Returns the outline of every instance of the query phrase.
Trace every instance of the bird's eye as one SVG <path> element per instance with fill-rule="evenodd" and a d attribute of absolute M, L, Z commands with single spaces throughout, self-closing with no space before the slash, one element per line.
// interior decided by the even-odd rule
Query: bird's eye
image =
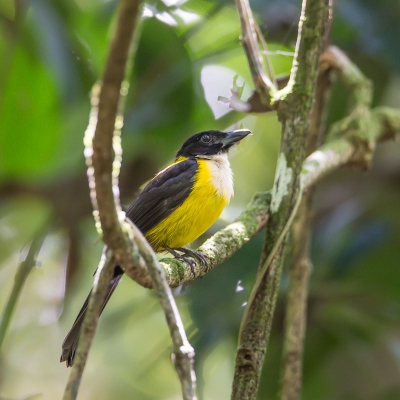
<path fill-rule="evenodd" d="M 205 143 L 209 143 L 211 140 L 211 135 L 207 134 L 203 134 L 201 138 L 201 141 Z"/>

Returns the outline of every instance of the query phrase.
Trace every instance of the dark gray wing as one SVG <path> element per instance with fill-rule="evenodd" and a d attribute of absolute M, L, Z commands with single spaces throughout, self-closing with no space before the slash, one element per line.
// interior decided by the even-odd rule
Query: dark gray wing
<path fill-rule="evenodd" d="M 182 204 L 189 195 L 191 191 L 198 166 L 197 161 L 193 159 L 188 159 L 171 166 L 158 174 L 148 183 L 137 198 L 128 209 L 126 213 L 127 217 L 131 219 L 144 235 L 148 232 L 169 215 L 178 207 Z"/>

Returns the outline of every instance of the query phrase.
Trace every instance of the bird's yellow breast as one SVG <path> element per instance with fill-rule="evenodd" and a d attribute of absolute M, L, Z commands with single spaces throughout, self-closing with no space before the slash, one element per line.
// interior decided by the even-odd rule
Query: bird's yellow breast
<path fill-rule="evenodd" d="M 228 204 L 233 193 L 232 173 L 226 158 L 220 166 L 215 160 L 197 159 L 198 167 L 191 192 L 184 202 L 159 224 L 146 234 L 147 237 L 156 252 L 164 251 L 165 247 L 176 248 L 182 247 L 192 242 L 200 236 L 217 220 L 225 206 Z"/>

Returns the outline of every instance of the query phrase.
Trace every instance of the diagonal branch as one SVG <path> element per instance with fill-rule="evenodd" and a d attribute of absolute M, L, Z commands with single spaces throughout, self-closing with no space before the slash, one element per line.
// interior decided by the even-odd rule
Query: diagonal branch
<path fill-rule="evenodd" d="M 91 345 L 96 331 L 102 303 L 104 299 L 104 294 L 107 288 L 109 280 L 111 279 L 113 268 L 115 261 L 109 251 L 104 251 L 96 271 L 92 291 L 89 300 L 88 306 L 82 326 L 81 333 L 76 352 L 74 365 L 69 376 L 62 400 L 75 400 L 77 396 L 81 380 Z"/>
<path fill-rule="evenodd" d="M 27 278 L 36 264 L 36 258 L 46 238 L 48 231 L 48 224 L 46 224 L 36 235 L 32 241 L 24 261 L 21 262 L 15 275 L 13 286 L 2 313 L 0 324 L 0 355 L 4 340 L 11 322 L 13 316 L 23 288 Z"/>
<path fill-rule="evenodd" d="M 208 265 L 201 263 L 195 259 L 193 269 L 196 278 L 201 277 L 229 258 L 234 254 L 266 225 L 267 221 L 267 215 L 270 198 L 270 193 L 257 193 L 246 209 L 234 222 L 215 234 L 196 250 L 206 255 L 208 260 Z M 176 287 L 195 279 L 191 267 L 186 263 L 173 259 L 162 259 L 161 264 L 165 271 L 167 282 L 172 287 Z"/>
<path fill-rule="evenodd" d="M 273 81 L 273 88 L 276 89 L 278 88 L 278 83 L 274 73 L 273 66 L 270 57 L 270 53 L 269 53 L 267 44 L 260 28 L 258 24 L 254 22 L 254 26 L 257 36 L 258 40 L 261 45 L 262 49 L 262 53 L 265 60 L 268 72 L 269 78 L 270 76 L 272 83 Z"/>
<path fill-rule="evenodd" d="M 195 392 L 196 384 L 196 378 L 194 370 L 194 350 L 188 341 L 182 321 L 170 287 L 167 281 L 163 270 L 154 252 L 145 238 L 135 225 L 132 224 L 132 228 L 139 250 L 145 261 L 148 268 L 154 284 L 154 288 L 157 294 L 160 304 L 164 311 L 172 340 L 173 344 L 175 366 L 181 383 L 182 395 L 184 400 L 196 400 Z"/>
<path fill-rule="evenodd" d="M 308 289 L 308 281 L 312 268 L 312 264 L 309 256 L 310 236 L 310 229 L 312 221 L 312 215 L 311 211 L 312 199 L 315 190 L 311 189 L 304 194 L 295 219 L 292 224 L 291 235 L 292 250 L 288 269 L 289 283 L 286 302 L 284 326 L 284 334 L 282 356 L 281 389 L 281 400 L 297 400 L 301 399 L 302 377 L 303 344 L 305 336 Z"/>
<path fill-rule="evenodd" d="M 242 31 L 242 43 L 246 54 L 256 91 L 260 93 L 263 104 L 270 104 L 270 95 L 274 95 L 277 89 L 271 80 L 267 75 L 264 69 L 261 56 L 258 47 L 256 23 L 249 4 L 248 0 L 236 0 L 236 5 L 240 19 Z"/>

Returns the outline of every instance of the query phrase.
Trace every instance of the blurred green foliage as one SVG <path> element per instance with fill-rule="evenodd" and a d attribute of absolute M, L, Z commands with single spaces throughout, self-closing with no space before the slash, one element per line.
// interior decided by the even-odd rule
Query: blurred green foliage
<path fill-rule="evenodd" d="M 93 225 L 86 181 L 82 140 L 90 110 L 90 89 L 101 75 L 114 23 L 115 1 L 79 0 L 34 0 L 27 2 L 0 1 L 0 308 L 6 303 L 18 263 L 25 257 L 29 243 L 52 215 L 52 224 L 40 254 L 38 267 L 29 275 L 0 357 L 0 399 L 40 398 L 60 399 L 69 371 L 58 363 L 61 343 L 91 285 L 91 278 L 101 252 Z M 312 248 L 314 272 L 311 278 L 304 374 L 304 400 L 387 400 L 400 399 L 400 217 L 400 145 L 389 143 L 379 146 L 371 172 L 339 171 L 320 185 L 315 202 L 315 233 Z M 251 95 L 253 84 L 239 40 L 239 22 L 233 2 L 156 0 L 145 3 L 127 100 L 123 133 L 124 156 L 121 183 L 122 202 L 129 204 L 138 188 L 173 158 L 182 141 L 192 133 L 206 129 L 227 129 L 241 125 L 255 132 L 231 156 L 235 179 L 235 198 L 209 235 L 239 214 L 255 191 L 271 188 L 279 142 L 279 124 L 274 113 L 246 115 L 232 110 L 217 97 L 230 97 L 235 75 L 243 86 L 243 101 Z M 179 385 L 170 358 L 171 344 L 163 315 L 153 294 L 124 278 L 102 318 L 81 386 L 80 399 L 180 399 Z M 176 290 L 178 304 L 195 351 L 200 398 L 209 400 L 229 398 L 238 329 L 245 302 L 251 290 L 262 242 L 262 233 L 227 262 L 202 279 Z M 374 83 L 374 103 L 400 107 L 399 3 L 392 0 L 340 0 L 335 7 L 332 42 L 341 46 Z M 252 6 L 267 37 L 275 72 L 280 76 L 288 75 L 292 58 L 275 51 L 292 52 L 300 3 L 289 0 L 253 1 Z M 284 276 L 260 391 L 260 398 L 277 398 L 285 291 L 288 279 Z M 346 112 L 346 88 L 335 84 L 328 120 L 331 124 Z"/>

